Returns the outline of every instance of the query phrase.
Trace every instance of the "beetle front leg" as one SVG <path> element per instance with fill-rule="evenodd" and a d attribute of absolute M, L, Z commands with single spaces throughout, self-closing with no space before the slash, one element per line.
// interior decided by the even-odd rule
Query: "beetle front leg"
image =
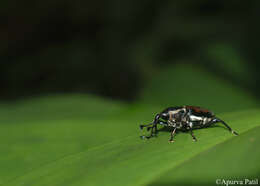
<path fill-rule="evenodd" d="M 142 131 L 144 127 L 147 127 L 147 130 L 150 130 L 150 126 L 154 124 L 152 123 L 145 125 L 140 125 L 140 128 Z M 141 139 L 149 138 L 147 136 L 143 135 L 139 137 L 143 138 Z"/>
<path fill-rule="evenodd" d="M 170 136 L 169 142 L 172 142 L 170 143 L 174 142 L 173 138 L 176 131 L 176 128 L 174 128 L 174 129 L 171 133 L 171 138 Z"/>
<path fill-rule="evenodd" d="M 154 127 L 154 134 L 157 134 L 158 132 L 157 124 L 163 125 L 163 126 L 167 125 L 167 122 L 159 121 L 157 121 L 159 122 L 155 124 L 151 127 L 149 127 L 147 128 L 148 132 L 151 128 L 153 129 Z"/>
<path fill-rule="evenodd" d="M 144 125 L 140 125 L 141 130 L 145 127 L 147 127 L 147 131 L 151 130 L 151 132 L 149 136 L 143 136 L 145 135 L 141 136 L 141 138 L 145 139 L 144 138 L 148 139 L 152 137 L 153 136 L 155 136 L 153 135 L 157 133 L 157 124 L 151 123 L 150 124 Z"/>
<path fill-rule="evenodd" d="M 152 137 L 152 135 L 153 137 L 155 133 L 154 132 L 154 131 L 156 124 L 151 127 L 147 128 L 148 132 L 151 128 L 151 132 L 149 136 L 147 136 L 148 139 Z"/>
<path fill-rule="evenodd" d="M 144 127 L 147 127 L 153 125 L 153 123 L 149 123 L 151 124 L 144 125 L 140 125 L 140 127 L 141 131 Z"/>

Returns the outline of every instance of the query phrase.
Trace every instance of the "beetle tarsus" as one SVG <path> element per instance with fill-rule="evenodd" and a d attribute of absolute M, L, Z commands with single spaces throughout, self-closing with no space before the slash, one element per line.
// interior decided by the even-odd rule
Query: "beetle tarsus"
<path fill-rule="evenodd" d="M 140 136 L 141 139 L 145 139 L 145 136 Z"/>
<path fill-rule="evenodd" d="M 237 136 L 240 135 L 238 133 L 232 130 L 232 133 Z"/>
<path fill-rule="evenodd" d="M 190 133 L 192 137 L 194 142 L 198 141 L 197 140 L 193 133 L 192 128 L 190 129 Z"/>

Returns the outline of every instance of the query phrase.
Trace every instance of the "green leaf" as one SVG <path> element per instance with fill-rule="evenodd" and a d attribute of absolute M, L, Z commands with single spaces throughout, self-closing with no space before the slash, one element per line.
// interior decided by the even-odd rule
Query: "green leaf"
<path fill-rule="evenodd" d="M 245 132 L 259 125 L 260 123 L 259 110 L 251 110 L 247 111 L 231 113 L 220 115 L 235 130 L 241 134 L 240 136 L 234 136 L 228 131 L 222 127 L 214 127 L 206 129 L 196 130 L 194 134 L 198 137 L 198 142 L 193 142 L 191 136 L 187 133 L 179 133 L 176 137 L 176 142 L 172 144 L 168 142 L 169 132 L 163 130 L 159 133 L 157 138 L 153 138 L 149 140 L 141 140 L 139 137 L 138 121 L 133 121 L 136 119 L 124 120 L 118 120 L 112 117 L 106 120 L 106 124 L 101 122 L 105 120 L 93 122 L 87 120 L 69 120 L 49 122 L 44 121 L 21 126 L 11 127 L 7 136 L 3 133 L 8 127 L 4 128 L 1 125 L 1 141 L 5 140 L 6 146 L 2 144 L 1 151 L 1 179 L 4 180 L 4 185 L 76 185 L 146 185 L 157 179 L 162 175 L 180 165 L 184 162 L 204 151 L 209 149 L 222 142 L 230 140 L 243 138 Z M 242 156 L 244 161 L 250 161 L 247 156 Z"/>
<path fill-rule="evenodd" d="M 114 115 L 116 116 L 124 110 L 125 104 L 113 101 L 114 102 L 91 96 L 80 95 L 66 95 L 49 96 L 22 101 L 14 102 L 13 104 L 3 103 L 0 108 L 0 165 L 0 183 L 14 178 L 42 165 L 63 157 L 69 154 L 78 152 L 112 140 L 116 140 L 120 137 L 114 131 L 113 135 L 108 135 L 105 130 L 110 129 L 110 126 L 114 124 L 108 119 Z M 121 136 L 124 134 L 120 132 Z M 99 130 L 101 128 L 104 130 Z"/>
<path fill-rule="evenodd" d="M 169 170 L 155 180 L 149 185 L 153 186 L 160 185 L 166 186 L 167 185 L 214 185 L 216 181 L 221 182 L 228 180 L 235 180 L 244 182 L 240 185 L 249 185 L 249 181 L 257 179 L 259 180 L 260 176 L 260 168 L 259 164 L 260 154 L 260 150 L 258 146 L 260 142 L 260 127 L 258 126 L 244 133 L 238 138 L 234 138 L 223 142 L 201 153 L 182 163 L 178 166 Z"/>

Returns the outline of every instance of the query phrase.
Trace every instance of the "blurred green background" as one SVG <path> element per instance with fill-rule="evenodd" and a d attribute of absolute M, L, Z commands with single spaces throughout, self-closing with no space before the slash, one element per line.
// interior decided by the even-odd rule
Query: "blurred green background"
<path fill-rule="evenodd" d="M 0 185 L 53 186 L 80 185 L 216 185 L 216 179 L 236 180 L 253 179 L 260 179 L 260 152 L 259 148 L 260 102 L 258 41 L 260 1 L 209 1 L 204 0 L 192 1 L 138 1 L 132 0 L 118 1 L 64 1 L 60 0 L 32 1 L 15 1 L 1 0 L 0 8 L 0 96 Z M 170 132 L 162 128 L 157 137 L 150 140 L 140 140 L 139 124 L 150 122 L 156 113 L 169 106 L 196 105 L 210 109 L 241 135 L 236 138 L 221 126 L 194 131 L 199 141 L 194 144 L 189 134 L 179 133 L 174 144 L 168 144 Z"/>

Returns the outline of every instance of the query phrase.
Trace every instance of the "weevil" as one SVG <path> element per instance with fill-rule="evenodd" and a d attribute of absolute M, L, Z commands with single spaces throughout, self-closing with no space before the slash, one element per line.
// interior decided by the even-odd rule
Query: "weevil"
<path fill-rule="evenodd" d="M 152 123 L 150 123 L 146 125 L 140 125 L 141 130 L 145 127 L 147 127 L 147 131 L 151 130 L 151 132 L 149 136 L 141 136 L 142 138 L 146 138 L 148 139 L 153 136 L 156 135 L 158 130 L 157 128 L 157 124 L 169 127 L 172 129 L 171 134 L 169 141 L 174 143 L 174 136 L 177 131 L 189 131 L 193 139 L 193 141 L 197 141 L 197 140 L 193 133 L 193 129 L 198 129 L 205 128 L 217 123 L 221 123 L 231 132 L 235 135 L 238 135 L 238 133 L 232 130 L 230 126 L 229 126 L 222 120 L 217 117 L 216 117 L 214 113 L 206 109 L 196 106 L 182 106 L 178 107 L 169 107 L 164 110 L 160 113 L 156 115 Z"/>

